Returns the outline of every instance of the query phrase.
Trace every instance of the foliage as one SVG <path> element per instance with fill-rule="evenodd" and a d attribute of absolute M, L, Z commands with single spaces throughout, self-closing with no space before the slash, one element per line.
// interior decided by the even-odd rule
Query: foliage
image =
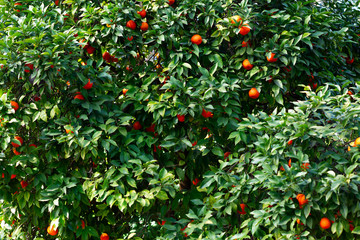
<path fill-rule="evenodd" d="M 347 147 L 358 137 L 360 56 L 359 2 L 339 4 L 334 1 L 311 1 L 269 0 L 265 1 L 205 0 L 176 0 L 174 4 L 164 0 L 120 1 L 65 0 L 23 1 L 0 1 L 0 116 L 1 121 L 0 184 L 0 239 L 50 239 L 47 229 L 51 224 L 58 228 L 57 239 L 98 239 L 103 232 L 113 239 L 353 239 L 360 233 L 359 208 L 359 147 Z M 334 222 L 328 230 L 320 229 L 319 222 L 324 216 Z M 249 91 L 255 87 L 261 96 L 249 98 Z M 305 194 L 307 203 L 299 206 L 298 194 Z M 194 44 L 189 40 L 197 33 L 203 40 Z M 246 58 L 254 66 L 247 69 L 242 65 Z M 238 33 L 243 26 L 251 28 L 248 34 Z M 10 101 L 18 102 L 20 108 L 16 111 Z M 145 18 L 136 12 L 143 9 L 147 11 Z M 269 63 L 272 52 L 278 60 Z M 21 136 L 25 142 L 15 141 L 15 136 Z M 148 30 L 141 22 L 148 22 Z M 12 142 L 22 146 L 14 148 Z"/>

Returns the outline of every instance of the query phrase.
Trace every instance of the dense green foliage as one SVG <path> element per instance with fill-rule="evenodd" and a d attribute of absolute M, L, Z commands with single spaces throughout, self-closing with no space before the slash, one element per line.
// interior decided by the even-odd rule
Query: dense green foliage
<path fill-rule="evenodd" d="M 164 0 L 131 1 L 127 0 L 97 1 L 93 0 L 27 1 L 0 0 L 0 175 L 0 220 L 0 239 L 98 239 L 103 232 L 114 239 L 355 239 L 360 232 L 359 147 L 347 148 L 359 135 L 360 17 L 359 2 L 315 1 L 275 0 L 175 0 L 174 4 Z M 331 228 L 324 230 L 318 224 L 324 216 L 333 221 Z M 55 238 L 47 234 L 49 224 L 60 230 Z M 248 97 L 250 88 L 256 88 L 260 95 L 257 99 Z M 197 33 L 203 38 L 199 46 L 189 40 Z M 299 205 L 298 194 L 304 194 L 308 202 Z M 249 71 L 243 62 L 246 58 L 253 66 Z M 10 101 L 15 101 L 20 106 L 16 111 Z M 136 29 L 131 29 L 130 19 L 136 22 Z M 144 18 L 136 12 L 143 10 L 147 11 Z M 270 63 L 271 52 L 278 60 Z M 247 26 L 251 29 L 247 35 L 243 32 Z M 147 22 L 150 27 L 146 30 L 142 22 Z M 239 21 L 232 17 L 237 15 L 243 19 Z M 15 140 L 19 135 L 24 141 Z"/>

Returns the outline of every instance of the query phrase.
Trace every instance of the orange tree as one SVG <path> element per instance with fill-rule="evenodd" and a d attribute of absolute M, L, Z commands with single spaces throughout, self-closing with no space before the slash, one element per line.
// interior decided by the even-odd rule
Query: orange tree
<path fill-rule="evenodd" d="M 360 97 L 357 83 L 360 74 L 359 41 L 359 11 L 351 1 L 306 1 L 276 0 L 259 1 L 211 0 L 156 0 L 128 1 L 62 0 L 24 1 L 0 0 L 0 125 L 0 203 L 0 239 L 185 239 L 355 239 L 360 232 L 359 210 L 359 129 Z"/>

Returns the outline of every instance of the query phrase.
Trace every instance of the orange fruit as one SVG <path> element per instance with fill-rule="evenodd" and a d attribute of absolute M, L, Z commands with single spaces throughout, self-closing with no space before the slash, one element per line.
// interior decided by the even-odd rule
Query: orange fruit
<path fill-rule="evenodd" d="M 242 64 L 245 69 L 247 70 L 251 70 L 253 67 L 253 66 L 248 59 L 245 59 Z"/>
<path fill-rule="evenodd" d="M 22 4 L 20 3 L 15 3 L 14 6 L 22 6 Z M 15 10 L 18 12 L 20 12 L 20 10 Z"/>
<path fill-rule="evenodd" d="M 351 96 L 352 94 L 353 96 L 353 94 L 350 90 L 346 93 Z"/>
<path fill-rule="evenodd" d="M 69 134 L 70 132 L 73 133 L 74 133 L 74 132 L 68 129 L 66 129 L 66 133 Z"/>
<path fill-rule="evenodd" d="M 293 140 L 289 140 L 288 143 L 289 146 L 293 144 Z"/>
<path fill-rule="evenodd" d="M 324 229 L 327 229 L 331 227 L 331 223 L 329 219 L 325 217 L 321 219 L 320 222 L 320 227 Z"/>
<path fill-rule="evenodd" d="M 133 128 L 136 130 L 140 130 L 142 127 L 139 121 L 137 121 L 133 124 Z"/>
<path fill-rule="evenodd" d="M 49 235 L 53 236 L 57 235 L 58 231 L 58 229 L 55 229 L 55 226 L 50 226 L 52 227 L 48 226 L 47 231 Z"/>
<path fill-rule="evenodd" d="M 248 34 L 250 32 L 250 28 L 248 26 L 250 25 L 246 24 L 243 26 L 238 28 L 240 29 L 239 33 L 244 36 Z"/>
<path fill-rule="evenodd" d="M 238 210 L 237 212 L 242 215 L 245 215 L 246 214 L 245 207 L 246 209 L 246 204 L 241 203 L 240 205 L 241 211 Z"/>
<path fill-rule="evenodd" d="M 23 189 L 27 187 L 28 186 L 28 182 L 23 180 L 20 182 L 20 183 Z"/>
<path fill-rule="evenodd" d="M 275 62 L 279 59 L 277 58 L 273 58 L 275 57 L 275 53 L 271 53 L 270 59 L 269 57 L 266 57 L 269 63 L 270 62 Z"/>
<path fill-rule="evenodd" d="M 209 111 L 206 111 L 204 108 L 202 111 L 202 115 L 204 118 L 208 118 L 211 117 L 212 118 L 213 117 L 213 113 Z"/>
<path fill-rule="evenodd" d="M 29 64 L 25 64 L 25 68 L 26 67 L 30 68 L 30 70 L 26 68 L 25 69 L 26 74 L 27 73 L 31 72 L 29 71 L 34 69 L 34 68 L 33 64 L 29 63 L 31 64 L 27 63 Z"/>
<path fill-rule="evenodd" d="M 298 201 L 300 206 L 304 205 L 308 203 L 308 201 L 305 196 L 304 194 L 298 194 L 296 198 Z"/>
<path fill-rule="evenodd" d="M 192 36 L 191 41 L 193 43 L 197 45 L 200 45 L 202 42 L 202 37 L 200 35 L 196 34 Z"/>
<path fill-rule="evenodd" d="M 306 170 L 307 169 L 309 169 L 310 163 L 303 163 L 301 167 L 302 168 Z"/>
<path fill-rule="evenodd" d="M 242 43 L 242 47 L 246 47 L 249 46 L 249 43 L 244 41 Z"/>
<path fill-rule="evenodd" d="M 141 11 L 136 12 L 143 18 L 147 17 L 146 16 L 146 11 L 144 9 Z"/>
<path fill-rule="evenodd" d="M 14 101 L 10 101 L 10 103 L 14 110 L 16 111 L 20 108 L 19 107 L 18 103 Z"/>
<path fill-rule="evenodd" d="M 131 28 L 129 29 L 135 30 L 136 28 L 136 24 L 133 20 L 129 20 L 126 25 L 126 27 Z"/>
<path fill-rule="evenodd" d="M 291 159 L 289 159 L 288 164 L 289 168 L 291 168 Z M 282 165 L 280 169 L 281 171 L 285 171 L 284 167 Z"/>
<path fill-rule="evenodd" d="M 20 145 L 16 144 L 18 143 L 11 142 L 12 146 L 16 148 L 21 146 L 23 143 L 23 139 L 21 137 L 17 136 L 15 136 L 14 139 L 18 140 L 20 143 Z"/>
<path fill-rule="evenodd" d="M 13 147 L 13 151 L 15 155 L 20 155 L 21 153 L 22 152 L 18 152 L 15 147 L 14 149 Z"/>
<path fill-rule="evenodd" d="M 350 59 L 348 56 L 346 59 L 346 63 L 348 64 L 352 64 L 354 62 L 354 58 Z"/>
<path fill-rule="evenodd" d="M 177 114 L 178 121 L 180 122 L 184 122 L 185 120 L 185 115 L 183 115 Z"/>
<path fill-rule="evenodd" d="M 82 87 L 87 90 L 88 90 L 92 88 L 93 84 L 93 83 L 90 82 L 90 79 L 88 79 L 88 83 Z"/>
<path fill-rule="evenodd" d="M 147 31 L 149 27 L 148 23 L 144 22 L 142 22 L 140 29 L 143 31 Z"/>
<path fill-rule="evenodd" d="M 258 98 L 260 94 L 256 88 L 251 88 L 249 91 L 249 97 L 253 99 L 257 99 Z"/>
<path fill-rule="evenodd" d="M 162 226 L 165 225 L 166 221 L 163 221 L 159 222 L 158 220 L 158 224 Z"/>
<path fill-rule="evenodd" d="M 355 141 L 355 146 L 360 145 L 360 137 L 358 137 Z"/>
<path fill-rule="evenodd" d="M 110 53 L 106 51 L 107 52 L 104 52 L 102 56 L 103 58 L 106 62 L 110 62 L 111 58 L 111 57 Z"/>
<path fill-rule="evenodd" d="M 173 5 L 175 2 L 175 0 L 169 0 L 168 3 L 169 5 Z"/>
<path fill-rule="evenodd" d="M 131 72 L 132 70 L 132 69 L 129 65 L 128 67 L 127 65 L 126 70 Z"/>
<path fill-rule="evenodd" d="M 193 185 L 195 185 L 196 186 L 200 181 L 198 178 L 194 178 L 196 179 L 192 181 Z"/>
<path fill-rule="evenodd" d="M 125 87 L 122 91 L 124 96 L 125 94 L 126 96 L 126 94 L 128 90 L 129 89 L 125 89 Z"/>
<path fill-rule="evenodd" d="M 107 233 L 102 233 L 100 237 L 100 240 L 109 240 L 109 237 Z"/>
<path fill-rule="evenodd" d="M 237 22 L 240 22 L 241 20 L 240 26 L 242 22 L 242 18 L 238 15 L 234 15 L 236 16 L 231 17 L 231 23 L 234 24 Z"/>
<path fill-rule="evenodd" d="M 75 95 L 74 99 L 84 100 L 85 99 L 83 95 L 82 94 L 78 94 L 76 95 Z"/>
<path fill-rule="evenodd" d="M 81 220 L 81 225 L 82 229 L 85 229 L 85 224 L 84 220 Z M 77 226 L 77 230 L 79 227 L 80 226 Z M 94 161 L 93 164 L 94 166 Z M 96 164 L 95 163 L 95 165 L 96 165 Z M 95 166 L 95 168 L 96 168 L 96 167 Z"/>
<path fill-rule="evenodd" d="M 133 39 L 133 36 L 126 38 L 130 41 L 134 40 Z"/>

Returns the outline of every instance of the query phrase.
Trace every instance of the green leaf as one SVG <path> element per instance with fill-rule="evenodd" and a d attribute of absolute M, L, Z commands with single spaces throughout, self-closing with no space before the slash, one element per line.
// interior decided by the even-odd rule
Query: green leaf
<path fill-rule="evenodd" d="M 188 63 L 183 63 L 182 65 L 187 68 L 192 69 L 191 65 Z"/>
<path fill-rule="evenodd" d="M 165 191 L 159 191 L 159 192 L 156 196 L 157 198 L 161 200 L 165 200 L 169 199 L 168 196 Z"/>

